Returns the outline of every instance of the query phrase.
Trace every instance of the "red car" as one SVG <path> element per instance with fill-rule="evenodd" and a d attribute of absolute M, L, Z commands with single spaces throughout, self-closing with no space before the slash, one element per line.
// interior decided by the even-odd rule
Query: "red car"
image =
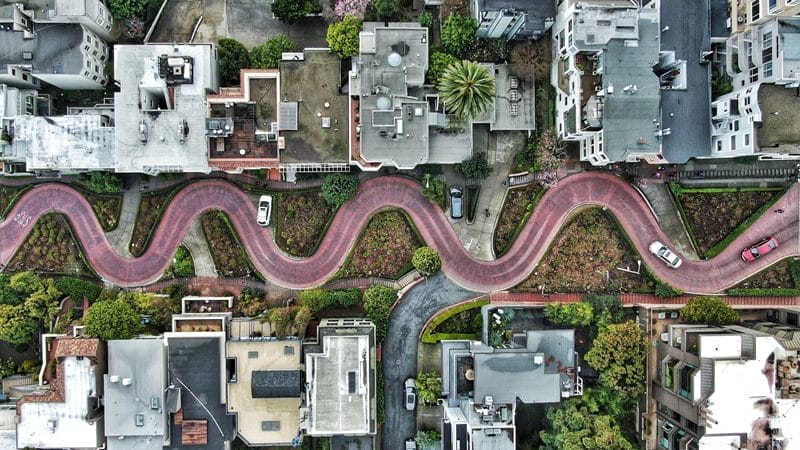
<path fill-rule="evenodd" d="M 746 249 L 741 254 L 741 258 L 746 262 L 751 262 L 770 252 L 779 246 L 777 239 L 773 237 L 769 237 Z"/>

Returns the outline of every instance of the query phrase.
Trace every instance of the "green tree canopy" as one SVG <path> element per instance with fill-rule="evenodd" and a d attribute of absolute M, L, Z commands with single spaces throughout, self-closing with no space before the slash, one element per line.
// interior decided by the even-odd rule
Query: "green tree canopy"
<path fill-rule="evenodd" d="M 387 287 L 378 285 L 374 285 L 365 290 L 363 299 L 365 314 L 375 325 L 376 331 L 376 340 L 379 344 L 383 342 L 388 331 L 389 319 L 389 315 L 392 307 L 397 298 L 397 293 L 393 290 Z"/>
<path fill-rule="evenodd" d="M 398 6 L 395 0 L 373 0 L 372 5 L 379 19 L 383 21 L 389 21 L 397 14 L 398 10 Z"/>
<path fill-rule="evenodd" d="M 340 173 L 333 173 L 326 176 L 323 182 L 322 189 L 322 195 L 324 200 L 329 204 L 337 207 L 342 205 L 355 195 L 358 187 L 359 181 L 357 177 L 352 175 Z"/>
<path fill-rule="evenodd" d="M 268 318 L 269 323 L 274 327 L 274 331 L 278 338 L 283 338 L 289 334 L 289 330 L 292 320 L 292 312 L 290 308 L 286 307 L 277 307 L 279 308 L 274 308 L 269 311 Z"/>
<path fill-rule="evenodd" d="M 111 13 L 114 18 L 118 20 L 133 17 L 138 17 L 142 16 L 149 2 L 155 0 L 109 0 L 108 4 Z"/>
<path fill-rule="evenodd" d="M 432 13 L 428 11 L 422 11 L 418 16 L 418 22 L 419 22 L 421 26 L 429 28 L 431 27 L 433 23 L 434 17 Z"/>
<path fill-rule="evenodd" d="M 456 171 L 467 179 L 486 179 L 494 169 L 488 164 L 487 155 L 484 151 L 478 153 L 474 154 L 472 158 L 463 161 L 455 166 Z"/>
<path fill-rule="evenodd" d="M 600 385 L 610 389 L 619 395 L 635 402 L 644 391 L 645 373 L 644 365 L 649 349 L 647 338 L 644 333 L 634 321 L 628 321 L 620 324 L 613 324 L 601 329 L 590 350 L 586 353 L 585 358 L 588 364 L 599 372 Z"/>
<path fill-rule="evenodd" d="M 419 430 L 415 436 L 415 440 L 420 450 L 430 450 L 437 449 L 441 448 L 441 437 L 440 433 L 434 430 Z"/>
<path fill-rule="evenodd" d="M 305 15 L 319 8 L 319 4 L 314 0 L 274 0 L 271 6 L 272 14 L 282 22 L 289 24 L 293 24 L 302 19 Z"/>
<path fill-rule="evenodd" d="M 356 16 L 350 15 L 346 15 L 341 21 L 335 22 L 328 27 L 326 40 L 331 50 L 335 51 L 341 58 L 346 58 L 357 55 L 359 51 L 359 34 L 362 28 L 362 20 Z"/>
<path fill-rule="evenodd" d="M 134 306 L 135 311 L 139 314 L 145 316 L 149 316 L 150 320 L 149 327 L 160 332 L 168 331 L 171 327 L 172 319 L 172 315 L 180 313 L 180 300 L 168 297 L 157 296 L 151 293 L 137 292 L 122 292 L 118 295 L 117 300 Z"/>
<path fill-rule="evenodd" d="M 442 25 L 441 41 L 444 48 L 447 52 L 457 57 L 464 57 L 469 48 L 471 43 L 475 37 L 478 26 L 474 18 L 457 14 L 453 14 L 445 20 L 443 27 Z"/>
<path fill-rule="evenodd" d="M 118 175 L 110 172 L 94 171 L 92 172 L 79 174 L 77 178 L 79 182 L 85 185 L 91 192 L 102 194 L 113 194 L 122 192 L 124 185 L 122 178 Z"/>
<path fill-rule="evenodd" d="M 549 425 L 549 429 L 541 430 L 539 434 L 544 448 L 556 450 L 605 450 L 609 449 L 622 450 L 635 450 L 635 446 L 626 440 L 620 427 L 612 416 L 605 414 L 596 408 L 596 404 L 588 403 L 581 397 L 575 397 L 568 400 L 559 407 L 548 407 L 546 415 Z"/>
<path fill-rule="evenodd" d="M 255 47 L 251 50 L 250 55 L 251 64 L 254 68 L 263 69 L 277 68 L 283 52 L 293 52 L 296 48 L 295 43 L 287 36 L 283 34 L 279 34 L 264 42 L 263 44 Z"/>
<path fill-rule="evenodd" d="M 454 114 L 458 119 L 465 120 L 476 118 L 491 107 L 494 101 L 495 89 L 495 82 L 493 76 L 486 67 L 470 61 L 458 61 L 448 67 L 440 77 L 437 87 L 447 112 Z"/>
<path fill-rule="evenodd" d="M 4 304 L 0 306 L 0 339 L 16 346 L 21 346 L 30 343 L 37 333 L 39 329 L 37 319 L 29 314 L 24 305 L 14 305 Z"/>
<path fill-rule="evenodd" d="M 436 372 L 420 372 L 417 377 L 416 384 L 417 393 L 420 399 L 429 405 L 435 403 L 438 398 L 442 396 L 442 384 L 441 375 Z"/>
<path fill-rule="evenodd" d="M 544 309 L 544 315 L 550 322 L 556 325 L 583 326 L 588 326 L 592 321 L 594 317 L 594 309 L 591 304 L 582 302 L 576 303 L 548 303 Z"/>
<path fill-rule="evenodd" d="M 331 301 L 331 296 L 330 291 L 320 288 L 311 288 L 313 289 L 304 290 L 299 293 L 298 297 L 302 306 L 310 308 L 313 314 L 318 314 L 330 305 Z"/>
<path fill-rule="evenodd" d="M 739 313 L 735 311 L 732 307 L 719 298 L 711 297 L 700 296 L 691 298 L 681 310 L 681 316 L 684 321 L 695 323 L 702 323 L 710 325 L 728 325 L 738 323 L 740 319 Z"/>
<path fill-rule="evenodd" d="M 439 83 L 441 77 L 449 67 L 459 61 L 456 57 L 448 53 L 439 51 L 434 51 L 430 56 L 430 61 L 427 76 L 428 82 L 435 85 Z"/>
<path fill-rule="evenodd" d="M 437 272 L 441 269 L 441 260 L 439 254 L 434 249 L 424 246 L 416 249 L 412 257 L 412 264 L 417 271 L 424 276 L 429 276 Z"/>
<path fill-rule="evenodd" d="M 75 301 L 80 302 L 85 298 L 92 302 L 98 298 L 102 290 L 101 287 L 94 283 L 80 279 L 71 277 L 63 277 L 55 280 L 55 285 L 61 292 Z"/>
<path fill-rule="evenodd" d="M 130 339 L 134 337 L 141 332 L 142 328 L 140 315 L 128 301 L 123 299 L 99 301 L 91 306 L 85 316 L 85 330 L 87 335 L 107 341 L 111 340 Z"/>
<path fill-rule="evenodd" d="M 240 42 L 234 39 L 228 38 L 220 38 L 218 44 L 218 61 L 220 82 L 222 86 L 237 86 L 240 82 L 240 69 L 246 68 L 250 67 L 250 55 L 245 46 Z"/>

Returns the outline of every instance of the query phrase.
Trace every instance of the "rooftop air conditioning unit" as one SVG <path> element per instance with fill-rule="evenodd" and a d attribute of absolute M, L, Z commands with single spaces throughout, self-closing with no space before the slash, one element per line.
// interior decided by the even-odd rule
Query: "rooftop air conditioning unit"
<path fill-rule="evenodd" d="M 746 20 L 746 15 L 739 15 L 737 18 L 737 22 L 740 23 L 744 23 Z"/>

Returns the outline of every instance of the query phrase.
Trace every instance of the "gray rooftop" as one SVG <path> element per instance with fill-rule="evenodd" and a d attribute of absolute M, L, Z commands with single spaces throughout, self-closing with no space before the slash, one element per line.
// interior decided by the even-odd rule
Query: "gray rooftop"
<path fill-rule="evenodd" d="M 9 65 L 32 65 L 32 73 L 61 74 L 79 74 L 83 67 L 83 58 L 80 45 L 83 39 L 83 32 L 81 24 L 34 24 L 36 37 L 32 39 L 24 39 L 22 31 L 11 31 L 5 28 L 0 28 L 0 69 L 4 69 Z"/>
<path fill-rule="evenodd" d="M 608 93 L 609 86 L 613 86 L 614 93 L 605 95 L 603 109 L 603 131 L 604 147 L 609 158 L 613 161 L 625 160 L 628 155 L 638 153 L 658 153 L 659 147 L 655 137 L 655 124 L 659 117 L 659 81 L 652 69 L 653 64 L 657 61 L 659 48 L 657 37 L 659 33 L 658 24 L 648 20 L 638 20 L 638 40 L 610 39 L 603 55 L 603 86 Z"/>
<path fill-rule="evenodd" d="M 208 172 L 205 120 L 207 112 L 206 94 L 217 90 L 218 85 L 215 53 L 211 44 L 179 44 L 173 45 L 159 44 L 155 45 L 117 45 L 114 49 L 115 78 L 120 85 L 120 92 L 115 94 L 116 152 L 115 168 L 117 172 L 138 172 L 154 174 L 161 172 Z M 159 59 L 162 55 L 192 58 L 191 83 L 168 85 L 166 79 L 159 76 Z M 146 143 L 141 140 L 140 127 L 143 122 L 146 127 Z M 185 142 L 180 142 L 182 122 L 186 124 Z M 154 102 L 154 106 L 148 106 L 146 102 Z"/>
<path fill-rule="evenodd" d="M 701 53 L 710 50 L 709 9 L 709 0 L 662 0 L 660 14 L 661 29 L 669 27 L 668 31 L 661 33 L 661 51 L 674 51 L 676 59 L 686 61 L 686 90 L 663 90 L 661 97 L 661 123 L 662 129 L 670 128 L 671 134 L 661 138 L 663 154 L 666 160 L 673 163 L 683 163 L 692 157 L 709 156 L 711 152 L 710 64 L 702 64 Z"/>
<path fill-rule="evenodd" d="M 488 66 L 489 70 L 494 71 L 496 93 L 493 106 L 480 117 L 472 122 L 477 123 L 489 123 L 491 131 L 509 131 L 520 130 L 525 131 L 535 129 L 535 114 L 534 110 L 535 98 L 534 82 L 531 75 L 532 71 L 530 67 L 525 65 L 517 65 L 499 64 Z"/>
<path fill-rule="evenodd" d="M 18 158 L 25 158 L 28 170 L 100 170 L 113 168 L 115 129 L 104 116 L 96 115 L 70 115 L 49 117 L 31 116 L 17 116 L 14 121 L 15 140 L 11 146 Z"/>
<path fill-rule="evenodd" d="M 105 395 L 105 433 L 108 438 L 108 450 L 155 450 L 163 448 L 166 426 L 169 418 L 164 406 L 164 390 L 167 385 L 166 348 L 162 339 L 132 339 L 108 341 L 108 373 L 104 377 Z M 136 426 L 139 419 L 142 426 Z"/>
<path fill-rule="evenodd" d="M 302 377 L 302 371 L 298 370 L 263 370 L 263 371 L 251 371 L 251 389 L 252 397 L 257 398 L 284 398 L 299 397 L 301 393 Z"/>
<path fill-rule="evenodd" d="M 729 8 L 729 0 L 710 0 L 710 12 L 711 36 L 717 38 L 727 38 L 730 34 L 730 30 L 727 26 L 727 21 L 730 17 Z"/>
<path fill-rule="evenodd" d="M 546 30 L 545 20 L 549 18 L 554 19 L 556 15 L 556 2 L 545 0 L 476 0 L 475 2 L 478 6 L 478 11 L 492 11 L 504 9 L 513 9 L 526 12 L 525 24 L 524 28 L 520 31 L 522 37 L 526 37 Z"/>

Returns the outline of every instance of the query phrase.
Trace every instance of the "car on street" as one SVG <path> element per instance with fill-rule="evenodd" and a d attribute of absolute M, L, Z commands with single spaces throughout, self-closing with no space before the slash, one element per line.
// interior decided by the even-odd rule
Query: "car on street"
<path fill-rule="evenodd" d="M 257 223 L 262 226 L 268 226 L 270 222 L 271 217 L 272 197 L 271 195 L 262 195 L 259 200 L 258 205 Z"/>
<path fill-rule="evenodd" d="M 749 262 L 753 261 L 770 252 L 779 246 L 779 243 L 775 237 L 769 237 L 762 240 L 748 248 L 744 249 L 741 254 L 742 261 Z"/>
<path fill-rule="evenodd" d="M 459 219 L 463 217 L 463 190 L 462 186 L 456 185 L 451 185 L 449 191 L 451 203 L 451 217 L 454 219 Z"/>
<path fill-rule="evenodd" d="M 660 259 L 669 267 L 677 269 L 682 263 L 682 260 L 665 245 L 658 241 L 653 241 L 649 247 L 649 251 Z"/>
<path fill-rule="evenodd" d="M 405 380 L 404 386 L 405 400 L 405 408 L 410 411 L 414 411 L 416 404 L 416 382 L 414 378 L 409 378 Z"/>
<path fill-rule="evenodd" d="M 417 450 L 417 445 L 414 439 L 407 439 L 405 442 L 405 450 Z"/>

